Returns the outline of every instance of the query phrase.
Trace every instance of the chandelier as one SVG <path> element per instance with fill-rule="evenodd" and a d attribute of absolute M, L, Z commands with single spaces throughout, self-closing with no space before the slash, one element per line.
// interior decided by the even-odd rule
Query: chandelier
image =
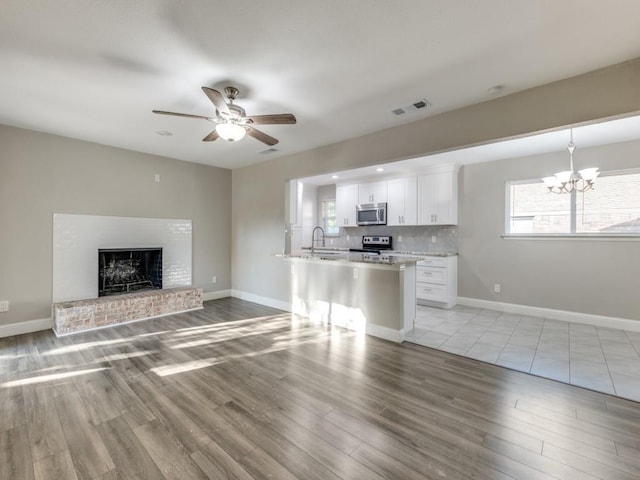
<path fill-rule="evenodd" d="M 574 173 L 573 155 L 576 147 L 573 141 L 573 128 L 570 131 L 570 141 L 567 148 L 570 158 L 570 170 L 558 172 L 552 176 L 541 178 L 550 193 L 556 193 L 561 194 L 575 192 L 582 192 L 590 190 L 594 188 L 595 181 L 599 174 L 598 168 L 589 168 L 583 169 Z"/>

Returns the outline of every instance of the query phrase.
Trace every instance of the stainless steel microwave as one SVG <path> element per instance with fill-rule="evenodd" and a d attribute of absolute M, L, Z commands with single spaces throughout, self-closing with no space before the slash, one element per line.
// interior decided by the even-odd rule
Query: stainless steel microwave
<path fill-rule="evenodd" d="M 377 203 L 375 204 L 360 204 L 356 206 L 356 221 L 357 225 L 387 225 L 387 203 Z"/>

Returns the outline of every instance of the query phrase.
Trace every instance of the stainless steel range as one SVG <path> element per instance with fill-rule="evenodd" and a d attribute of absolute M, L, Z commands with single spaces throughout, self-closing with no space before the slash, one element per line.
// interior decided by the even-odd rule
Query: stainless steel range
<path fill-rule="evenodd" d="M 350 249 L 350 251 L 355 252 L 360 252 L 372 254 L 379 254 L 383 251 L 387 251 L 392 250 L 392 236 L 368 236 L 366 235 L 362 237 L 362 248 L 359 249 L 357 248 Z"/>

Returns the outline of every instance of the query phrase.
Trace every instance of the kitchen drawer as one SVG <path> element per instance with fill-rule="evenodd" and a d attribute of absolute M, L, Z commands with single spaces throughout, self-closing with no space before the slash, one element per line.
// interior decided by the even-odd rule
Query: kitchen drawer
<path fill-rule="evenodd" d="M 416 282 L 425 282 L 439 284 L 443 285 L 447 284 L 448 276 L 446 268 L 432 267 L 422 267 L 418 266 L 416 273 Z"/>
<path fill-rule="evenodd" d="M 435 301 L 439 301 L 443 302 L 447 300 L 447 290 L 445 286 L 441 285 L 431 284 L 420 282 L 416 284 L 416 293 L 417 299 L 431 300 Z"/>
<path fill-rule="evenodd" d="M 442 268 L 447 267 L 448 263 L 446 257 L 428 257 L 416 263 L 418 267 L 440 267 Z"/>

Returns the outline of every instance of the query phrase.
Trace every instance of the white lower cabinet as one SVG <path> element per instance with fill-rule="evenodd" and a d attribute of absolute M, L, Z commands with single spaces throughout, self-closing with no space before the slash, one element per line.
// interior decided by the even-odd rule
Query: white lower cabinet
<path fill-rule="evenodd" d="M 416 276 L 416 295 L 418 304 L 442 308 L 451 308 L 457 303 L 457 256 L 449 256 L 447 257 L 429 257 L 417 263 Z"/>

